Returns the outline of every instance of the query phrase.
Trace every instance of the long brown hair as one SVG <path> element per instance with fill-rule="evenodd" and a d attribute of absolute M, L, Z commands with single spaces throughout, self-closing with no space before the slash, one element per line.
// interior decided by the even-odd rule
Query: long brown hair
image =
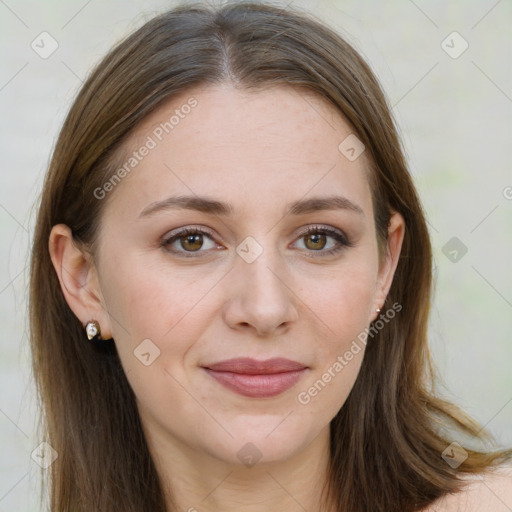
<path fill-rule="evenodd" d="M 231 82 L 242 88 L 253 89 L 281 85 L 305 88 L 330 101 L 351 126 L 366 148 L 379 249 L 385 248 L 390 211 L 398 211 L 406 221 L 405 237 L 395 276 L 384 308 L 398 302 L 403 310 L 368 342 L 361 369 L 350 395 L 331 424 L 331 467 L 327 485 L 329 498 L 341 510 L 353 512 L 419 510 L 437 498 L 460 487 L 459 475 L 480 472 L 511 457 L 511 451 L 488 452 L 467 447 L 468 458 L 454 469 L 440 456 L 452 440 L 486 440 L 484 430 L 455 406 L 435 397 L 432 388 L 435 377 L 427 346 L 427 329 L 432 281 L 432 253 L 424 213 L 408 170 L 389 108 L 375 76 L 357 52 L 338 34 L 310 14 L 260 3 L 237 2 L 215 8 L 203 4 L 181 5 L 152 19 L 112 49 L 90 75 L 79 92 L 62 127 L 44 183 L 32 251 L 30 295 L 31 342 L 33 369 L 42 406 L 41 424 L 46 440 L 59 454 L 47 473 L 52 512 L 165 512 L 163 488 L 147 446 L 131 388 L 124 373 L 113 342 L 101 344 L 87 343 L 82 326 L 66 303 L 49 256 L 48 241 L 53 224 L 64 223 L 70 227 L 76 241 L 94 253 L 102 210 L 106 202 L 97 200 L 94 191 L 115 173 L 127 136 L 148 115 L 173 96 L 196 85 Z M 451 428 L 451 437 L 441 432 Z"/>

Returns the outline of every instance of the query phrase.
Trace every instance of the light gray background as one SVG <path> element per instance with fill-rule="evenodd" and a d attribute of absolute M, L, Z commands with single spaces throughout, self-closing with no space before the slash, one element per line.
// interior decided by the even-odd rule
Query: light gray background
<path fill-rule="evenodd" d="M 362 52 L 381 80 L 401 129 L 412 172 L 427 212 L 436 262 L 436 293 L 433 301 L 430 336 L 433 355 L 446 383 L 441 393 L 456 402 L 495 434 L 502 445 L 512 445 L 512 379 L 510 369 L 512 357 L 512 180 L 511 163 L 512 77 L 512 3 L 493 0 L 450 2 L 444 0 L 296 1 L 292 3 L 310 10 L 336 27 Z M 0 345 L 0 512 L 39 510 L 39 467 L 31 460 L 31 453 L 41 441 L 35 433 L 36 408 L 30 374 L 26 316 L 28 252 L 34 219 L 33 208 L 58 130 L 72 99 L 92 65 L 121 37 L 173 3 L 161 1 L 28 1 L 0 0 L 0 25 L 2 60 L 0 76 L 1 133 L 0 214 L 0 319 L 2 330 Z M 60 46 L 48 59 L 42 59 L 30 46 L 43 30 L 49 32 Z M 456 263 L 444 255 L 443 246 L 455 236 L 469 249 Z M 443 48 L 458 54 L 465 43 L 451 32 L 457 31 L 470 47 L 457 58 L 450 57 Z"/>

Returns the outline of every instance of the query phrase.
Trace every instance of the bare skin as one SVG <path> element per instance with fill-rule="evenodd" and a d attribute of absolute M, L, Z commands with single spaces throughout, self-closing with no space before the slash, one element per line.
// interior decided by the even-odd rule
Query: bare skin
<path fill-rule="evenodd" d="M 156 133 L 156 129 L 193 96 L 198 104 L 150 149 L 137 166 L 101 200 L 107 201 L 101 224 L 99 250 L 93 259 L 73 244 L 69 229 L 64 224 L 53 227 L 49 249 L 68 304 L 84 325 L 93 317 L 100 322 L 103 338 L 113 337 L 128 379 L 134 391 L 150 450 L 162 477 L 181 510 L 259 512 L 272 510 L 317 511 L 328 460 L 330 422 L 344 403 L 358 375 L 366 344 L 359 342 L 356 353 L 353 343 L 376 317 L 389 291 L 398 260 L 405 230 L 403 218 L 396 212 L 391 218 L 385 257 L 379 262 L 365 152 L 351 162 L 337 147 L 353 131 L 332 106 L 319 97 L 284 86 L 251 93 L 227 84 L 195 88 L 166 103 L 140 125 L 125 146 L 127 158 Z M 248 398 L 220 385 L 202 366 L 234 357 L 250 357 L 260 360 L 281 356 L 302 363 L 307 368 L 297 384 L 275 397 Z M 184 196 L 205 197 L 230 204 L 233 214 L 223 215 L 188 209 L 162 208 L 143 214 L 168 197 Z M 291 202 L 342 195 L 361 211 L 346 208 L 304 212 L 298 215 L 286 212 Z M 152 357 L 148 365 L 135 355 L 143 340 Z M 188 227 L 207 231 L 192 240 L 178 230 Z M 328 372 L 331 377 L 319 392 L 308 392 L 311 387 Z M 352 246 L 344 246 L 322 227 L 343 234 Z M 340 372 L 332 368 L 347 351 L 353 353 Z M 258 256 L 249 263 L 237 249 L 243 248 Z M 309 227 L 317 229 L 312 235 L 303 232 Z M 247 455 L 257 462 L 248 467 Z"/>
<path fill-rule="evenodd" d="M 493 471 L 489 471 L 484 474 L 465 477 L 466 485 L 460 492 L 450 495 L 445 495 L 422 512 L 510 512 L 512 509 L 512 466 L 503 466 Z"/>

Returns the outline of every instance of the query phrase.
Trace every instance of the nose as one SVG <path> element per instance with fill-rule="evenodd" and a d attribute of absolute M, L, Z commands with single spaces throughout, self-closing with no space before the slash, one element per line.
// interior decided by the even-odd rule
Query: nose
<path fill-rule="evenodd" d="M 300 300 L 294 292 L 294 287 L 290 274 L 274 252 L 265 249 L 255 261 L 249 263 L 237 257 L 230 275 L 226 293 L 227 297 L 223 310 L 224 321 L 233 329 L 251 331 L 255 334 L 262 337 L 274 335 L 278 332 L 285 331 L 298 319 L 298 307 Z"/>

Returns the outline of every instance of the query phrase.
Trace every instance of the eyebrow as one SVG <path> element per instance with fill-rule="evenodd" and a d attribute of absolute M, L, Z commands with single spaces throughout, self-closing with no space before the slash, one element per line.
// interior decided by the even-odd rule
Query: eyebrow
<path fill-rule="evenodd" d="M 230 216 L 235 213 L 234 208 L 229 204 L 208 197 L 192 196 L 174 196 L 150 204 L 141 211 L 139 218 L 147 217 L 161 211 L 165 211 L 177 209 L 183 209 L 192 210 L 219 216 Z M 319 211 L 334 210 L 344 210 L 356 213 L 360 215 L 365 216 L 363 209 L 359 206 L 343 196 L 330 196 L 328 197 L 315 197 L 303 200 L 299 200 L 286 205 L 286 214 L 297 215 L 301 215 Z"/>

